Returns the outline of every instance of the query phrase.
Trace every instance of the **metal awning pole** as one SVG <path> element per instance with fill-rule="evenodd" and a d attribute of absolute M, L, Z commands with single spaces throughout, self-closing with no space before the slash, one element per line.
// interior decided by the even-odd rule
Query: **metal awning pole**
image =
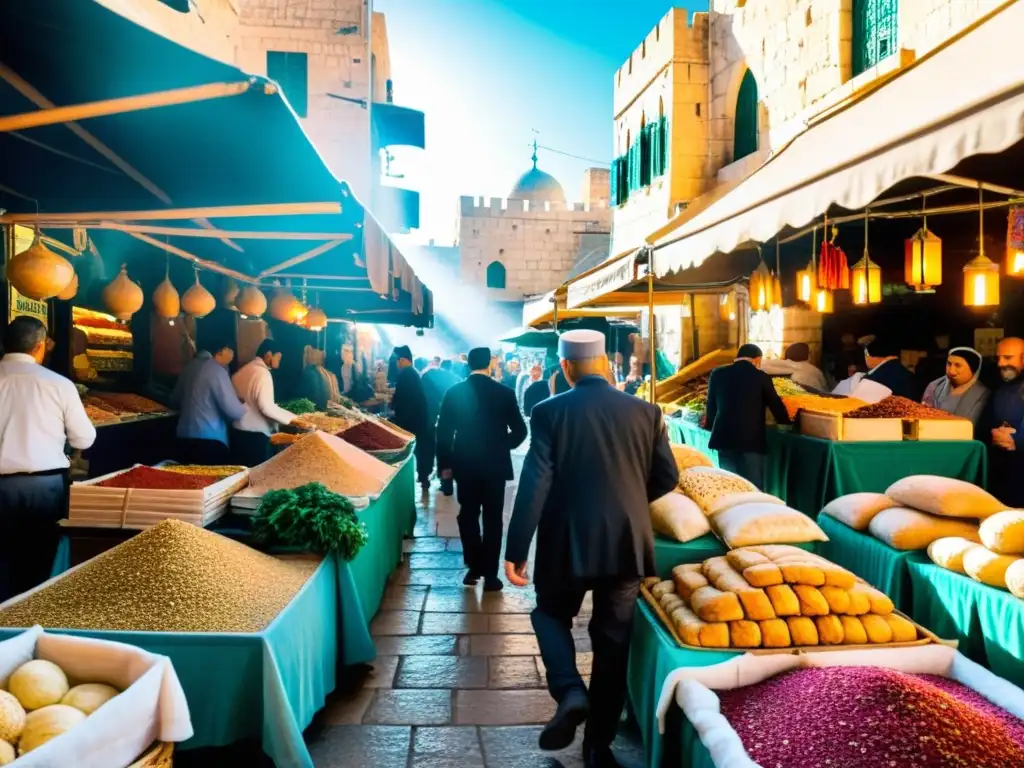
<path fill-rule="evenodd" d="M 647 265 L 648 271 L 648 325 L 650 369 L 650 401 L 652 405 L 656 403 L 657 378 L 656 361 L 656 320 L 654 312 L 654 281 L 653 254 L 649 249 L 647 253 L 648 259 Z"/>

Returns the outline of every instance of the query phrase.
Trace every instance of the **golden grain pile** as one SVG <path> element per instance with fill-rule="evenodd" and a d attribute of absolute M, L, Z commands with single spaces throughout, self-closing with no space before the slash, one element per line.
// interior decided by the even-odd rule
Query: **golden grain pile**
<path fill-rule="evenodd" d="M 257 491 L 291 489 L 313 482 L 321 483 L 334 493 L 349 496 L 364 496 L 380 493 L 395 472 L 392 467 L 341 439 L 322 432 L 316 432 L 286 449 L 269 460 L 250 471 L 250 485 Z"/>
<path fill-rule="evenodd" d="M 84 629 L 169 632 L 222 632 L 253 633 L 262 631 L 294 597 L 320 564 L 316 558 L 281 560 L 261 553 L 230 539 L 177 520 L 166 520 L 73 570 L 57 581 L 0 612 L 0 626 Z"/>

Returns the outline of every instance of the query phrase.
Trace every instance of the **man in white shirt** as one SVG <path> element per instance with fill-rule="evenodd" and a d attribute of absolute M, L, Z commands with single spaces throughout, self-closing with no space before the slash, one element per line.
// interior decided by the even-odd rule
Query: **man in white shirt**
<path fill-rule="evenodd" d="M 827 383 L 823 372 L 810 362 L 810 349 L 806 343 L 795 343 L 787 347 L 784 360 L 772 360 L 766 359 L 762 361 L 762 371 L 771 375 L 790 375 L 791 380 L 798 385 L 821 392 L 828 392 Z"/>
<path fill-rule="evenodd" d="M 43 366 L 48 340 L 45 326 L 35 318 L 17 317 L 5 329 L 3 337 L 4 356 L 0 362 L 0 602 L 40 584 L 49 577 L 59 538 L 58 520 L 65 516 L 69 461 L 65 453 L 65 441 L 78 450 L 89 448 L 96 439 L 96 430 L 88 418 L 74 383 Z"/>
<path fill-rule="evenodd" d="M 275 401 L 272 371 L 280 366 L 282 355 L 280 345 L 272 339 L 266 339 L 260 344 L 255 358 L 241 368 L 231 379 L 237 396 L 246 404 L 246 414 L 234 424 L 232 436 L 235 459 L 239 464 L 251 467 L 260 464 L 269 457 L 269 436 L 275 432 L 278 424 L 287 425 L 296 420 L 296 415 L 278 406 Z"/>

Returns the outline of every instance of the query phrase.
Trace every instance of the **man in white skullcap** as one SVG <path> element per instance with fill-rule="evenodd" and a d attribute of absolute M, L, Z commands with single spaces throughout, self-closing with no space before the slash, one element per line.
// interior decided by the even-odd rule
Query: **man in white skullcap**
<path fill-rule="evenodd" d="M 674 490 L 679 480 L 660 409 L 610 386 L 604 334 L 586 329 L 564 333 L 559 340 L 560 366 L 572 389 L 537 404 L 533 409 L 531 446 L 523 468 L 506 542 L 506 579 L 516 587 L 528 584 L 527 561 L 532 537 L 537 533 L 535 578 L 537 605 L 531 616 L 546 669 L 549 692 L 558 703 L 556 714 L 540 734 L 541 749 L 562 750 L 573 742 L 577 727 L 585 721 L 584 765 L 607 768 L 618 765 L 610 749 L 626 697 L 626 675 L 632 619 L 642 577 L 656 574 L 648 503 Z M 577 668 L 572 626 L 587 592 L 593 591 L 593 616 L 589 625 L 594 657 L 589 694 Z"/>

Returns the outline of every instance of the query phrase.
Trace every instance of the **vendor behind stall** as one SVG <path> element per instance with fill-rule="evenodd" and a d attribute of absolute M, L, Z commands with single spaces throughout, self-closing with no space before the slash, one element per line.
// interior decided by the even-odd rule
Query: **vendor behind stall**
<path fill-rule="evenodd" d="M 240 369 L 232 378 L 232 383 L 239 398 L 246 404 L 247 413 L 235 423 L 232 433 L 233 452 L 237 463 L 249 467 L 257 466 L 269 457 L 269 437 L 277 428 L 278 424 L 288 425 L 297 418 L 294 414 L 278 406 L 275 401 L 272 371 L 280 366 L 282 352 L 278 343 L 271 339 L 266 339 L 260 344 L 255 358 Z"/>
<path fill-rule="evenodd" d="M 874 382 L 888 388 L 893 395 L 904 397 L 919 402 L 920 394 L 914 376 L 901 362 L 899 356 L 900 349 L 898 344 L 883 334 L 872 339 L 863 350 L 868 371 L 863 380 Z"/>
<path fill-rule="evenodd" d="M 49 348 L 45 325 L 35 318 L 21 316 L 12 320 L 3 333 L 4 356 L 0 362 L 0 602 L 40 584 L 49 577 L 58 543 L 57 521 L 66 515 L 69 461 L 65 453 L 65 442 L 78 451 L 89 448 L 96 439 L 96 430 L 88 418 L 76 388 L 71 381 L 49 370 L 42 365 Z"/>
<path fill-rule="evenodd" d="M 827 392 L 827 385 L 825 377 L 821 370 L 810 362 L 810 347 L 805 343 L 799 342 L 790 345 L 786 350 L 784 360 L 762 360 L 762 371 L 770 375 L 788 375 L 793 382 L 803 387 L 812 389 L 821 392 Z"/>
<path fill-rule="evenodd" d="M 923 404 L 969 419 L 977 427 L 989 397 L 989 391 L 978 379 L 983 359 L 980 353 L 969 347 L 956 347 L 949 352 L 946 361 L 946 372 L 944 376 L 929 383 L 922 399 Z"/>
<path fill-rule="evenodd" d="M 337 401 L 340 395 L 340 391 L 336 377 L 325 367 L 325 352 L 309 346 L 304 349 L 305 363 L 300 383 L 300 395 L 314 403 L 318 411 L 325 411 L 329 402 Z"/>
<path fill-rule="evenodd" d="M 227 368 L 234 358 L 234 350 L 227 344 L 215 341 L 204 346 L 182 372 L 171 396 L 171 404 L 180 410 L 176 433 L 179 443 L 179 459 L 189 464 L 210 465 L 224 465 L 230 462 L 229 437 L 229 424 L 245 417 L 246 407 L 235 393 Z"/>

